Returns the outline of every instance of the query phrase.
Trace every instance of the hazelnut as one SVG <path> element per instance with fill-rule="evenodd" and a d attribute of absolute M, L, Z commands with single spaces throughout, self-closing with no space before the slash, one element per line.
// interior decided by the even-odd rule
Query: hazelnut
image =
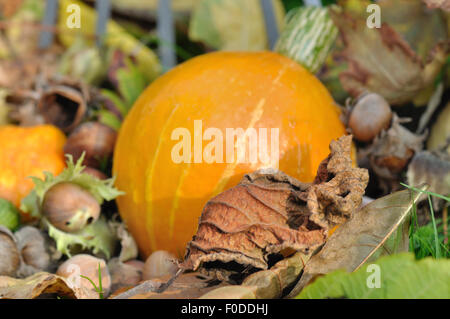
<path fill-rule="evenodd" d="M 19 268 L 21 263 L 20 258 L 19 250 L 18 250 L 14 236 L 6 227 L 0 225 L 0 276 L 14 276 Z"/>
<path fill-rule="evenodd" d="M 358 98 L 357 101 L 350 114 L 348 125 L 356 139 L 362 142 L 370 142 L 383 130 L 387 129 L 390 125 L 392 117 L 392 113 L 389 103 L 381 96 L 374 93 L 368 93 Z"/>
<path fill-rule="evenodd" d="M 143 261 L 136 260 L 132 260 L 125 262 L 121 262 L 118 258 L 114 258 L 109 261 L 108 266 L 111 275 L 112 283 L 112 291 L 125 287 L 130 287 L 135 286 L 142 280 L 142 276 L 144 265 Z"/>
<path fill-rule="evenodd" d="M 90 281 L 79 276 L 84 276 L 92 280 L 98 288 L 99 286 L 99 263 L 101 272 L 103 293 L 105 297 L 109 294 L 111 286 L 111 277 L 106 262 L 102 259 L 86 254 L 79 254 L 69 259 L 59 266 L 56 274 L 67 279 L 70 284 L 74 287 L 83 287 L 90 290 L 95 291 L 95 289 Z"/>
<path fill-rule="evenodd" d="M 77 161 L 85 151 L 85 156 L 83 164 L 94 168 L 99 168 L 105 160 L 106 160 L 112 155 L 117 137 L 117 132 L 108 126 L 97 122 L 86 122 L 77 127 L 70 135 L 67 140 L 66 144 L 64 147 L 64 152 L 73 156 L 74 161 Z"/>
<path fill-rule="evenodd" d="M 104 180 L 108 178 L 106 174 L 105 174 L 99 170 L 94 168 L 89 167 L 85 167 L 82 171 L 82 173 L 85 173 L 97 178 L 97 179 Z"/>
<path fill-rule="evenodd" d="M 172 254 L 166 251 L 156 251 L 149 256 L 146 261 L 144 266 L 143 275 L 143 280 L 147 280 L 162 277 L 168 275 L 175 275 L 178 269 L 176 261 L 176 257 Z"/>
<path fill-rule="evenodd" d="M 87 225 L 97 220 L 100 214 L 100 206 L 96 199 L 86 190 L 76 184 L 67 182 L 62 182 L 51 187 L 45 194 L 42 206 L 43 213 L 51 224 L 62 231 L 71 232 L 75 232 L 81 230 Z"/>

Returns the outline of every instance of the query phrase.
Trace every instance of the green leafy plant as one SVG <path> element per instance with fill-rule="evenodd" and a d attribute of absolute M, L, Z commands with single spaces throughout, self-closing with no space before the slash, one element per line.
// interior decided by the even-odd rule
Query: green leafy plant
<path fill-rule="evenodd" d="M 112 102 L 120 113 L 121 117 L 124 118 L 137 99 L 144 90 L 148 84 L 148 83 L 144 74 L 129 58 L 124 60 L 125 66 L 117 70 L 118 93 L 114 91 L 106 89 L 101 90 L 102 95 Z M 120 128 L 121 120 L 114 113 L 106 109 L 98 110 L 100 121 L 104 124 L 116 129 Z"/>
<path fill-rule="evenodd" d="M 11 202 L 5 199 L 0 198 L 0 225 L 2 225 L 13 231 L 17 229 L 20 223 L 19 221 L 20 219 L 18 210 L 15 207 Z"/>
<path fill-rule="evenodd" d="M 103 299 L 104 298 L 104 294 L 102 286 L 102 279 L 101 266 L 99 262 L 98 264 L 98 272 L 99 282 L 98 287 L 93 281 L 93 280 L 86 276 L 82 275 L 80 275 L 80 277 L 89 281 L 93 286 L 95 290 L 99 295 L 99 299 Z"/>
<path fill-rule="evenodd" d="M 428 225 L 422 226 L 418 226 L 416 205 L 413 208 L 412 217 L 409 234 L 410 240 L 410 251 L 414 252 L 418 259 L 430 256 L 437 258 L 450 258 L 449 243 L 445 243 L 444 226 L 444 221 L 440 219 L 436 220 L 431 198 L 433 196 L 444 200 L 450 203 L 450 198 L 443 195 L 428 191 L 423 190 L 401 183 L 401 185 L 415 192 L 421 193 L 427 196 L 427 199 L 429 206 L 431 221 Z"/>
<path fill-rule="evenodd" d="M 374 264 L 378 266 L 379 282 L 379 287 L 370 284 L 373 275 L 375 274 L 373 264 L 368 263 L 358 270 L 352 273 L 349 273 L 343 270 L 338 270 L 319 278 L 311 284 L 305 287 L 297 297 L 299 299 L 338 298 L 373 299 L 422 299 L 441 298 L 446 299 L 450 298 L 450 291 L 448 288 L 450 281 L 450 260 L 446 259 L 436 259 L 429 257 L 417 261 L 412 253 L 403 253 L 394 255 L 381 257 Z"/>

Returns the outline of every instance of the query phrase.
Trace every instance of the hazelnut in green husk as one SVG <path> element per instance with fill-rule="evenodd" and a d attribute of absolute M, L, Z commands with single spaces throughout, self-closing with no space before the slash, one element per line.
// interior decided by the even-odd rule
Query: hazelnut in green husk
<path fill-rule="evenodd" d="M 70 232 L 78 231 L 82 229 L 87 225 L 96 221 L 100 215 L 100 206 L 96 199 L 86 190 L 74 183 L 63 182 L 52 186 L 46 193 L 42 205 L 42 213 L 52 225 L 63 231 Z"/>
<path fill-rule="evenodd" d="M 95 254 L 101 254 L 109 258 L 112 254 L 117 242 L 116 236 L 106 221 L 100 215 L 100 207 L 105 200 L 109 201 L 124 193 L 122 193 L 113 186 L 114 178 L 102 180 L 84 171 L 85 167 L 81 164 L 84 159 L 84 153 L 74 164 L 72 156 L 68 155 L 67 167 L 58 177 L 46 172 L 44 180 L 33 178 L 35 189 L 22 201 L 21 210 L 41 219 L 41 224 L 48 232 L 49 236 L 55 240 L 57 250 L 70 257 L 75 250 L 80 251 L 88 250 Z"/>

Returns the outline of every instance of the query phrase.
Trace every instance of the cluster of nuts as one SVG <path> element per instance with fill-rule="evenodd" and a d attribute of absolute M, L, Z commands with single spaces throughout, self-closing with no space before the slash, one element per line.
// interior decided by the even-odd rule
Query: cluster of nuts
<path fill-rule="evenodd" d="M 99 283 L 99 265 L 100 267 L 103 293 L 105 296 L 122 288 L 134 287 L 142 281 L 173 275 L 178 271 L 177 261 L 174 255 L 165 251 L 157 251 L 150 255 L 145 262 L 135 259 L 123 261 L 116 257 L 111 259 L 108 263 L 103 259 L 87 254 L 78 254 L 68 259 L 56 267 L 55 262 L 52 258 L 49 248 L 49 243 L 41 231 L 31 226 L 24 226 L 13 234 L 7 227 L 0 226 L 0 276 L 26 277 L 41 271 L 52 271 L 56 270 L 56 274 L 66 279 L 73 288 L 78 287 L 96 291 L 89 281 L 80 276 L 90 278 L 95 284 Z"/>
<path fill-rule="evenodd" d="M 413 156 L 422 149 L 423 143 L 425 139 L 425 135 L 418 135 L 410 131 L 401 124 L 404 120 L 399 118 L 392 110 L 390 106 L 382 96 L 375 93 L 365 93 L 356 99 L 356 101 L 348 113 L 347 120 L 347 125 L 350 132 L 354 135 L 355 139 L 368 145 L 367 147 L 359 149 L 358 158 L 360 165 L 370 167 L 379 179 L 379 184 L 386 194 L 395 190 L 400 186 L 398 182 L 402 171 L 404 171 Z"/>
<path fill-rule="evenodd" d="M 29 226 L 25 226 L 13 234 L 10 230 L 0 225 L 0 275 L 23 277 L 28 276 L 40 271 L 48 271 L 51 267 L 51 254 L 48 247 L 47 240 L 41 231 L 36 228 Z"/>
<path fill-rule="evenodd" d="M 88 280 L 80 280 L 80 276 L 84 276 L 91 279 L 95 283 L 99 283 L 99 266 L 100 268 L 103 292 L 105 296 L 113 292 L 119 291 L 123 288 L 127 288 L 135 286 L 142 281 L 149 280 L 175 274 L 178 269 L 175 256 L 165 251 L 157 251 L 148 257 L 145 263 L 136 259 L 132 259 L 124 262 L 119 260 L 119 258 L 113 258 L 106 264 L 105 260 L 86 254 L 79 254 L 69 259 L 59 266 L 56 274 L 67 279 L 69 283 L 74 286 L 78 285 L 86 289 L 96 290 Z"/>

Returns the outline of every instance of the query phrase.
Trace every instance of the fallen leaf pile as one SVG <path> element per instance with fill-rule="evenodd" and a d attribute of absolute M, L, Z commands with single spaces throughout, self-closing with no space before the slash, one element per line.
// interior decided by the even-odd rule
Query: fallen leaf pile
<path fill-rule="evenodd" d="M 302 183 L 282 172 L 270 170 L 262 170 L 246 175 L 237 186 L 218 195 L 207 203 L 201 216 L 197 233 L 188 245 L 185 261 L 181 264 L 181 268 L 196 270 L 204 264 L 208 263 L 213 266 L 207 271 L 214 272 L 214 262 L 235 262 L 249 268 L 267 269 L 269 255 L 283 252 L 287 249 L 308 253 L 323 245 L 331 228 L 346 221 L 360 204 L 368 181 L 368 174 L 365 169 L 353 168 L 350 155 L 351 149 L 351 136 L 345 136 L 330 144 L 331 154 L 320 164 L 315 181 L 311 184 Z M 219 268 L 214 274 L 227 278 Z"/>

